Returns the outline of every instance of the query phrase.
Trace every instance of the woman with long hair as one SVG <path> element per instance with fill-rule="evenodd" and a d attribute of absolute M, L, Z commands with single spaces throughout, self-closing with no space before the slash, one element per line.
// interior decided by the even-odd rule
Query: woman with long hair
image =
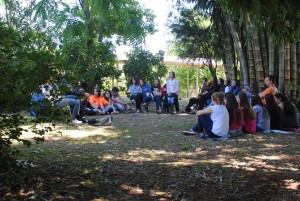
<path fill-rule="evenodd" d="M 137 79 L 134 77 L 132 77 L 130 81 L 130 85 L 129 89 L 130 93 L 130 100 L 134 102 L 135 102 L 136 106 L 136 112 L 139 113 L 141 108 L 140 109 L 142 98 L 142 90 L 141 86 L 137 83 Z"/>
<path fill-rule="evenodd" d="M 256 132 L 256 118 L 255 113 L 249 102 L 249 100 L 245 92 L 239 92 L 238 95 L 237 101 L 238 101 L 241 111 L 242 109 L 243 119 L 243 126 L 242 128 L 243 132 L 252 134 Z"/>
<path fill-rule="evenodd" d="M 229 128 L 229 114 L 224 104 L 224 97 L 223 93 L 219 92 L 214 92 L 211 97 L 213 104 L 212 106 L 209 106 L 204 109 L 197 112 L 196 115 L 198 118 L 198 122 L 192 129 L 185 131 L 183 131 L 183 134 L 188 135 L 196 135 L 199 131 L 202 132 L 204 131 L 206 135 L 210 138 L 219 138 L 224 136 L 228 134 Z"/>
<path fill-rule="evenodd" d="M 242 129 L 242 124 L 243 118 L 241 109 L 240 109 L 237 101 L 236 98 L 232 92 L 229 92 L 225 94 L 225 97 L 224 102 L 229 114 L 229 132 L 230 134 L 234 134 L 240 132 Z"/>
<path fill-rule="evenodd" d="M 262 132 L 268 130 L 270 130 L 270 115 L 268 110 L 263 105 L 261 99 L 258 95 L 255 95 L 251 96 L 251 104 L 255 113 L 256 113 L 256 132 Z"/>
<path fill-rule="evenodd" d="M 115 109 L 114 105 L 113 107 L 112 98 L 112 94 L 110 90 L 105 90 L 105 91 L 101 100 L 100 106 L 101 110 L 105 112 L 105 114 L 116 113 L 118 113 Z"/>
<path fill-rule="evenodd" d="M 92 109 L 95 113 L 99 115 L 104 114 L 105 114 L 105 112 L 101 110 L 100 106 L 102 99 L 100 89 L 96 88 L 95 88 L 93 93 L 94 94 L 90 96 L 88 100 L 89 103 L 89 107 L 87 108 L 92 108 Z"/>
<path fill-rule="evenodd" d="M 156 111 L 157 113 L 161 112 L 163 108 L 162 107 L 162 88 L 160 82 L 160 81 L 157 77 L 154 81 L 154 83 L 151 89 L 152 91 L 152 93 L 154 97 L 154 101 L 156 102 Z"/>
<path fill-rule="evenodd" d="M 273 129 L 281 130 L 283 127 L 283 123 L 282 118 L 283 120 L 283 114 L 282 110 L 277 104 L 274 98 L 274 95 L 272 94 L 266 94 L 264 98 L 265 98 L 266 106 L 270 114 L 270 128 Z"/>
<path fill-rule="evenodd" d="M 299 128 L 299 123 L 298 112 L 297 108 L 285 95 L 281 93 L 278 93 L 273 96 L 275 96 L 275 100 L 279 107 L 282 109 L 283 113 L 283 128 Z"/>

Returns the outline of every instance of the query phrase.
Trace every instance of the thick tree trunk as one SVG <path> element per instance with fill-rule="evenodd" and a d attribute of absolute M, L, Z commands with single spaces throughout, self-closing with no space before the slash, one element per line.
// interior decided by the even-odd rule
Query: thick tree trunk
<path fill-rule="evenodd" d="M 298 71 L 297 78 L 298 76 L 297 83 L 297 88 L 296 86 L 297 90 L 297 96 L 298 94 L 297 99 L 297 101 L 300 102 L 300 42 L 297 42 L 296 49 L 297 53 L 296 51 L 297 63 L 297 67 Z"/>
<path fill-rule="evenodd" d="M 285 88 L 284 92 L 287 97 L 291 96 L 290 95 L 289 85 L 291 81 L 291 75 L 290 77 L 291 69 L 291 65 L 290 60 L 291 62 L 290 47 L 290 43 L 287 42 L 285 45 L 285 58 L 284 56 L 285 63 L 284 61 L 285 65 L 285 85 L 284 90 Z"/>
<path fill-rule="evenodd" d="M 225 44 L 226 52 L 225 50 L 226 64 L 227 72 L 228 76 L 227 79 L 234 79 L 233 63 L 234 63 L 232 56 L 232 52 L 235 50 L 232 50 L 232 43 L 233 43 L 229 30 L 228 26 L 225 23 Z"/>
<path fill-rule="evenodd" d="M 274 75 L 274 43 L 272 38 L 271 37 L 270 35 L 268 38 L 268 42 L 269 56 L 268 67 L 269 65 L 269 70 L 268 74 L 270 75 Z"/>
<path fill-rule="evenodd" d="M 255 59 L 255 63 L 256 79 L 258 83 L 259 89 L 260 92 L 263 87 L 264 87 L 264 70 L 262 58 L 261 53 L 260 45 L 259 41 L 259 37 L 257 29 L 254 25 L 250 17 L 248 17 L 249 22 L 250 26 L 250 34 L 252 39 L 254 59 Z"/>
<path fill-rule="evenodd" d="M 285 59 L 284 61 L 285 52 L 284 41 L 283 43 L 282 41 L 278 47 L 278 55 L 279 53 L 278 57 L 279 69 L 279 73 L 278 88 L 280 92 L 284 92 L 284 67 Z"/>
<path fill-rule="evenodd" d="M 268 51 L 266 43 L 266 37 L 265 30 L 263 26 L 261 26 L 260 29 L 260 39 L 261 49 L 263 61 L 264 70 L 265 74 L 268 74 L 269 70 L 268 59 Z"/>
<path fill-rule="evenodd" d="M 234 24 L 228 11 L 224 8 L 222 8 L 223 13 L 225 17 L 226 22 L 228 26 L 233 39 L 235 45 L 239 55 L 240 63 L 243 74 L 243 84 L 245 85 L 249 85 L 249 77 L 247 68 L 247 64 L 245 56 L 243 52 L 240 39 Z"/>
<path fill-rule="evenodd" d="M 295 92 L 297 92 L 295 88 L 297 85 L 297 60 L 296 56 L 297 58 L 296 44 L 291 44 L 291 82 L 293 85 L 293 89 L 291 91 L 291 99 L 292 101 L 296 101 L 297 97 L 297 93 Z"/>

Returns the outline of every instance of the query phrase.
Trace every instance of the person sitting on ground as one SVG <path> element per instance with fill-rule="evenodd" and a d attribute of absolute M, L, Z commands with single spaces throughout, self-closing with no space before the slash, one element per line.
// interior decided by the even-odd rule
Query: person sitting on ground
<path fill-rule="evenodd" d="M 242 90 L 245 94 L 246 93 L 247 96 L 249 101 L 250 102 L 252 94 L 250 92 L 250 87 L 246 85 L 242 88 Z"/>
<path fill-rule="evenodd" d="M 112 114 L 118 113 L 115 108 L 112 102 L 112 94 L 110 90 L 105 90 L 105 91 L 102 98 L 101 97 L 101 101 L 100 105 L 101 111 L 102 111 L 106 114 L 109 114 L 114 113 Z"/>
<path fill-rule="evenodd" d="M 218 83 L 220 87 L 219 90 L 219 92 L 221 92 L 225 93 L 225 83 L 223 82 L 225 82 L 223 78 L 219 78 Z"/>
<path fill-rule="evenodd" d="M 236 97 L 240 91 L 239 85 L 237 80 L 232 80 L 231 83 L 231 91 Z"/>
<path fill-rule="evenodd" d="M 202 132 L 204 131 L 206 136 L 210 138 L 219 138 L 224 136 L 228 134 L 229 128 L 229 114 L 224 104 L 224 97 L 223 93 L 217 92 L 216 92 L 212 94 L 211 99 L 214 105 L 210 106 L 209 106 L 202 110 L 198 111 L 197 111 L 196 115 L 198 118 L 198 123 L 191 129 L 187 131 L 183 131 L 184 134 L 189 135 L 194 135 L 198 133 L 199 131 Z"/>
<path fill-rule="evenodd" d="M 266 108 L 267 108 L 270 114 L 270 129 L 281 130 L 282 130 L 283 126 L 283 113 L 282 109 L 278 106 L 275 100 L 273 95 L 269 93 L 264 96 L 266 104 Z"/>
<path fill-rule="evenodd" d="M 119 94 L 119 88 L 117 87 L 113 87 L 112 90 L 112 102 L 116 110 L 118 110 L 122 112 L 129 110 L 130 112 L 131 108 L 127 103 Z"/>
<path fill-rule="evenodd" d="M 220 87 L 218 84 L 218 81 L 216 77 L 212 76 L 211 79 L 211 84 L 209 86 L 207 91 L 203 93 L 201 97 L 199 98 L 197 103 L 198 107 L 198 109 L 203 109 L 206 104 L 207 106 L 207 101 L 210 100 L 211 96 L 214 92 L 218 92 Z"/>
<path fill-rule="evenodd" d="M 276 102 L 283 112 L 283 128 L 288 129 L 299 128 L 299 124 L 298 113 L 297 107 L 283 94 L 282 93 L 278 93 L 274 95 L 275 99 Z"/>
<path fill-rule="evenodd" d="M 150 85 L 147 83 L 146 83 L 144 79 L 140 79 L 140 81 L 139 82 L 142 89 L 142 101 L 143 105 L 145 108 L 144 112 L 146 113 L 149 112 L 148 107 L 148 103 L 152 101 L 153 99 L 153 97 Z"/>
<path fill-rule="evenodd" d="M 191 112 L 191 107 L 198 102 L 201 96 L 208 90 L 207 79 L 208 78 L 202 78 L 201 82 L 202 84 L 200 92 L 198 96 L 198 98 L 190 98 L 189 101 L 188 105 L 186 106 L 185 110 L 182 111 L 185 113 Z"/>
<path fill-rule="evenodd" d="M 224 102 L 229 114 L 229 134 L 237 134 L 241 132 L 242 130 L 242 128 L 243 118 L 241 109 L 240 109 L 237 101 L 236 98 L 232 92 L 227 92 L 225 95 L 225 97 Z"/>
<path fill-rule="evenodd" d="M 267 87 L 263 92 L 259 93 L 259 95 L 262 100 L 263 104 L 265 104 L 265 100 L 264 99 L 267 94 L 269 94 L 276 95 L 274 94 L 278 93 L 278 89 L 275 86 L 275 77 L 272 75 L 270 75 L 265 78 L 264 82 Z"/>
<path fill-rule="evenodd" d="M 154 101 L 156 102 L 156 112 L 158 113 L 162 111 L 163 110 L 162 105 L 162 90 L 160 82 L 160 80 L 156 78 L 154 81 L 154 84 L 151 89 L 152 92 L 154 97 Z"/>
<path fill-rule="evenodd" d="M 169 78 L 167 82 L 167 88 L 168 102 L 170 113 L 173 114 L 174 110 L 174 104 L 176 104 L 176 108 L 176 112 L 179 112 L 179 106 L 178 101 L 179 89 L 180 91 L 179 81 L 176 79 L 175 72 L 171 71 L 169 74 Z M 177 101 L 177 104 L 176 103 Z M 178 107 L 177 105 L 178 104 Z"/>
<path fill-rule="evenodd" d="M 256 118 L 255 113 L 253 109 L 250 104 L 246 94 L 247 93 L 241 92 L 238 93 L 237 101 L 238 101 L 241 111 L 242 109 L 243 119 L 243 125 L 242 129 L 244 133 L 247 133 L 252 134 L 256 132 Z"/>
<path fill-rule="evenodd" d="M 251 98 L 251 104 L 255 113 L 256 113 L 256 132 L 261 132 L 265 131 L 270 130 L 270 115 L 268 110 L 263 105 L 259 96 L 257 95 L 253 95 Z"/>
<path fill-rule="evenodd" d="M 137 79 L 133 77 L 131 79 L 131 84 L 129 88 L 130 92 L 130 100 L 135 102 L 136 106 L 136 112 L 139 113 L 141 109 L 140 106 L 141 108 L 142 94 L 142 89 L 140 85 L 138 84 L 137 83 Z"/>
<path fill-rule="evenodd" d="M 105 114 L 105 111 L 103 110 L 101 110 L 100 105 L 102 101 L 102 99 L 100 89 L 96 88 L 95 87 L 93 95 L 90 96 L 88 100 L 88 101 L 90 104 L 90 106 L 94 112 L 98 115 Z M 87 112 L 87 109 L 85 109 L 85 112 Z"/>
<path fill-rule="evenodd" d="M 231 86 L 231 80 L 229 79 L 228 78 L 225 84 L 225 92 L 224 90 L 225 94 L 232 91 L 230 90 L 232 89 Z"/>

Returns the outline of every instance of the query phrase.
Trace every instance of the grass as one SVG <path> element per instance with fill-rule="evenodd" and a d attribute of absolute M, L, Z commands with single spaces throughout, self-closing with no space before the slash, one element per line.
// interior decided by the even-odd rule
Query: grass
<path fill-rule="evenodd" d="M 46 135 L 46 141 L 40 144 L 36 144 L 28 148 L 20 147 L 21 152 L 20 159 L 32 161 L 36 166 L 26 182 L 14 188 L 1 188 L 1 194 L 2 200 L 24 200 L 29 198 L 33 200 L 92 200 L 96 201 L 117 200 L 273 200 L 300 200 L 299 190 L 300 186 L 299 172 L 300 164 L 299 155 L 300 151 L 300 135 L 283 135 L 275 134 L 265 135 L 261 134 L 247 135 L 223 141 L 211 141 L 199 140 L 193 136 L 182 136 L 182 130 L 187 129 L 194 125 L 196 119 L 194 115 L 180 114 L 175 115 L 148 113 L 150 114 L 121 114 L 115 115 L 111 126 L 103 127 L 93 127 L 85 124 L 77 126 L 58 124 L 54 131 L 61 131 L 62 134 L 52 133 Z"/>

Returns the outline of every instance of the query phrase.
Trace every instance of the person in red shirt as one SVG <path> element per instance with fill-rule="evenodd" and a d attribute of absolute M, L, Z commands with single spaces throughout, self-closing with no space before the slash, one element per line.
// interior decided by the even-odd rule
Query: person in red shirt
<path fill-rule="evenodd" d="M 256 118 L 255 113 L 252 107 L 249 102 L 249 100 L 245 92 L 239 92 L 237 100 L 239 104 L 243 116 L 242 127 L 243 132 L 252 134 L 256 132 Z"/>
<path fill-rule="evenodd" d="M 229 115 L 229 133 L 232 134 L 236 134 L 243 130 L 242 129 L 243 118 L 241 109 L 240 109 L 237 101 L 235 95 L 231 92 L 227 92 L 225 95 L 225 100 L 224 98 L 225 105 L 228 111 Z"/>

